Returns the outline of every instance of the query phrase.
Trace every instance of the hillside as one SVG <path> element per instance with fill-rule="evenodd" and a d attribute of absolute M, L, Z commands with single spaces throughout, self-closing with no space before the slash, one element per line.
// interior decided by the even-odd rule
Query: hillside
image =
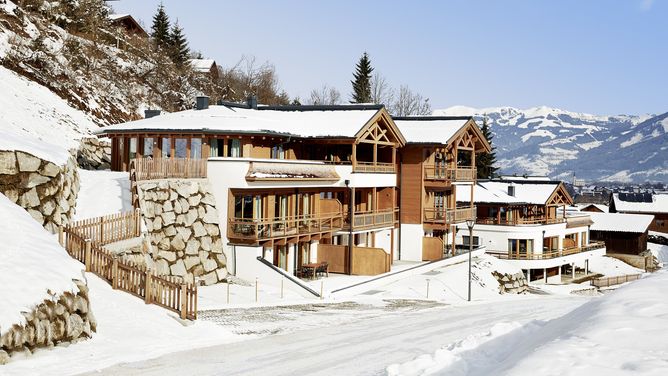
<path fill-rule="evenodd" d="M 602 116 L 571 112 L 549 107 L 539 107 L 522 110 L 511 107 L 501 107 L 477 109 L 463 106 L 457 106 L 434 111 L 434 115 L 473 115 L 481 125 L 484 114 L 488 117 L 494 137 L 493 143 L 497 149 L 497 159 L 502 173 L 546 175 L 570 181 L 573 175 L 590 181 L 603 180 L 627 182 L 668 181 L 668 161 L 666 157 L 668 145 L 668 113 L 656 116 L 632 116 L 628 115 Z"/>

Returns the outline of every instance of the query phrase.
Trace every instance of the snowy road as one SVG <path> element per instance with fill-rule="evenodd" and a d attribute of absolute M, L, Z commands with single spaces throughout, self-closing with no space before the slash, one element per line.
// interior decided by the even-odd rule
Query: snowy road
<path fill-rule="evenodd" d="M 315 328 L 223 345 L 169 354 L 159 358 L 135 363 L 122 364 L 94 373 L 106 375 L 182 375 L 186 374 L 209 375 L 289 375 L 301 374 L 322 375 L 342 374 L 349 375 L 376 375 L 385 373 L 385 369 L 390 363 L 404 362 L 470 335 L 486 331 L 497 322 L 514 322 L 525 323 L 533 319 L 546 320 L 561 316 L 579 306 L 590 298 L 550 295 L 521 298 L 490 302 L 474 303 L 468 306 L 448 306 L 432 308 L 411 312 L 360 313 L 356 321 L 343 324 L 334 319 L 337 324 Z M 333 309 L 332 316 L 338 315 Z M 278 330 L 281 322 L 276 322 Z"/>

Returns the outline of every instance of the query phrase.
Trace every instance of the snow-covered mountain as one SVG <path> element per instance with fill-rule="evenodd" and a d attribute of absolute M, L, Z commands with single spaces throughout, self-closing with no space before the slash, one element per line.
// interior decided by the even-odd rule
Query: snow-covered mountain
<path fill-rule="evenodd" d="M 435 110 L 433 115 L 445 115 L 452 116 L 473 115 L 478 123 L 482 125 L 482 118 L 486 114 L 494 136 L 493 143 L 497 150 L 497 160 L 502 173 L 545 175 L 570 181 L 574 174 L 580 179 L 591 181 L 605 180 L 627 182 L 668 181 L 668 114 L 635 116 L 631 115 L 602 116 L 572 112 L 543 106 L 522 110 L 511 107 L 499 107 L 478 109 L 462 106 L 455 106 L 442 110 Z"/>

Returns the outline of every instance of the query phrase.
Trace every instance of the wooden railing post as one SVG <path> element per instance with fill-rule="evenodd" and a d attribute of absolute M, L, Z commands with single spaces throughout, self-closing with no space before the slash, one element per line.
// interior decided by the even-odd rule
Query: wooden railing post
<path fill-rule="evenodd" d="M 100 226 L 99 233 L 100 231 L 99 240 L 100 244 L 104 244 L 104 216 L 103 216 L 101 217 L 100 218 Z"/>
<path fill-rule="evenodd" d="M 112 281 L 111 279 L 112 287 L 113 289 L 117 289 L 118 281 L 118 258 L 114 256 L 112 264 Z"/>
<path fill-rule="evenodd" d="M 152 285 L 151 287 L 152 279 L 152 271 L 149 269 L 146 270 L 145 285 L 145 304 L 150 304 L 151 302 L 151 293 Z"/>
<path fill-rule="evenodd" d="M 141 235 L 141 213 L 140 208 L 136 208 L 134 213 L 135 219 L 135 237 L 137 237 Z"/>
<path fill-rule="evenodd" d="M 185 283 L 181 285 L 180 294 L 180 315 L 181 319 L 186 319 L 187 315 L 187 286 Z"/>
<path fill-rule="evenodd" d="M 63 226 L 59 226 L 58 229 L 58 240 L 60 245 L 64 247 L 65 245 L 64 233 Z"/>
<path fill-rule="evenodd" d="M 91 269 L 91 255 L 92 243 L 90 239 L 86 239 L 85 242 L 85 253 L 84 257 L 85 271 L 90 273 Z"/>

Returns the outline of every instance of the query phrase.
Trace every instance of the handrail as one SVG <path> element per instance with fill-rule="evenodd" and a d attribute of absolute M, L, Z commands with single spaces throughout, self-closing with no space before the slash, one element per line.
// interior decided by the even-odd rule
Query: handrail
<path fill-rule="evenodd" d="M 322 232 L 337 231 L 343 228 L 343 215 L 338 212 L 334 213 L 320 213 L 291 216 L 267 218 L 241 218 L 233 217 L 228 219 L 228 232 L 231 237 L 259 240 L 292 236 L 307 235 Z"/>
<path fill-rule="evenodd" d="M 393 225 L 398 219 L 398 214 L 399 210 L 396 206 L 392 208 L 379 209 L 359 212 L 353 212 L 353 228 L 359 229 L 384 225 Z M 349 215 L 347 219 L 350 223 Z"/>
<path fill-rule="evenodd" d="M 628 275 L 596 278 L 590 280 L 590 285 L 601 288 L 602 287 L 607 287 L 633 281 L 640 279 L 641 275 L 639 274 L 632 274 Z"/>
<path fill-rule="evenodd" d="M 302 284 L 298 279 L 287 273 L 282 270 L 260 256 L 256 259 L 271 269 L 285 277 L 300 287 L 317 297 L 321 297 L 321 295 L 309 287 Z"/>
<path fill-rule="evenodd" d="M 575 247 L 565 248 L 560 250 L 542 253 L 528 253 L 522 254 L 507 252 L 509 253 L 498 253 L 488 252 L 491 254 L 500 259 L 518 260 L 540 260 L 549 259 L 566 256 L 603 248 L 605 247 L 605 242 L 591 242 L 590 244 L 580 247 Z"/>
<path fill-rule="evenodd" d="M 382 162 L 371 162 L 357 161 L 353 165 L 353 172 L 366 172 L 389 173 L 396 173 L 396 167 L 394 163 Z"/>
<path fill-rule="evenodd" d="M 134 172 L 136 181 L 172 178 L 207 178 L 207 159 L 189 159 L 185 158 L 171 159 L 160 158 L 156 159 L 145 158 L 133 159 L 130 167 Z"/>
<path fill-rule="evenodd" d="M 492 217 L 487 218 L 477 218 L 476 222 L 477 224 L 496 225 L 506 225 L 510 226 L 521 225 L 551 224 L 565 223 L 565 218 L 521 218 L 508 220 L 506 219 L 499 219 Z"/>
<path fill-rule="evenodd" d="M 424 175 L 426 180 L 439 180 L 462 181 L 470 181 L 474 180 L 477 174 L 477 170 L 475 167 L 465 168 L 453 168 L 448 166 L 426 165 L 424 167 Z"/>
<path fill-rule="evenodd" d="M 476 206 L 468 206 L 470 207 L 448 208 L 439 209 L 431 208 L 424 208 L 424 222 L 429 223 L 434 223 L 443 224 L 461 222 L 470 219 L 474 219 L 476 215 Z"/>

